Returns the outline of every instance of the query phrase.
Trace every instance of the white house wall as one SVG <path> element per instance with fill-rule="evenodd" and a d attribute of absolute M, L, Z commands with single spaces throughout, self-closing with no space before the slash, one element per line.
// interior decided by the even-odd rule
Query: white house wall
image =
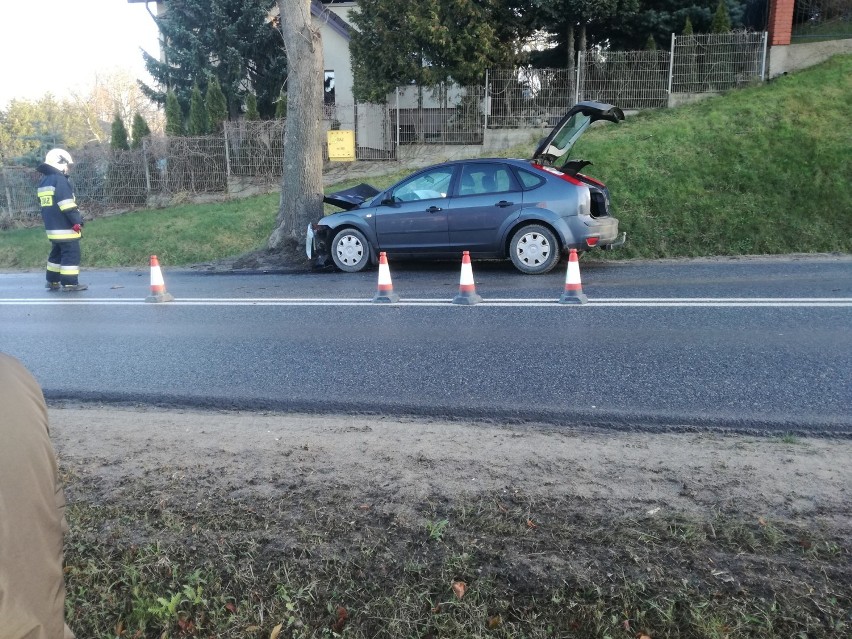
<path fill-rule="evenodd" d="M 351 61 L 350 42 L 327 24 L 322 24 L 321 29 L 324 53 L 324 65 L 326 70 L 333 70 L 335 74 L 335 99 L 337 107 L 337 117 L 342 129 L 357 129 L 357 146 L 385 149 L 384 126 L 385 109 L 381 105 L 360 105 L 356 116 L 353 88 L 354 82 Z M 347 2 L 325 5 L 326 10 L 334 13 L 348 24 L 350 29 L 354 29 L 349 15 L 357 10 L 357 2 Z"/>
<path fill-rule="evenodd" d="M 354 125 L 354 112 L 352 108 L 354 101 L 352 95 L 353 83 L 351 62 L 349 54 L 349 42 L 320 18 L 314 18 L 320 22 L 320 32 L 322 37 L 323 47 L 324 69 L 333 71 L 335 84 L 335 103 L 337 107 L 337 117 L 343 129 L 351 129 Z"/>
<path fill-rule="evenodd" d="M 436 88 L 424 87 L 422 92 L 423 108 L 439 108 L 452 107 L 458 104 L 466 93 L 466 89 L 454 84 L 445 85 L 446 91 L 446 103 Z M 402 109 L 417 109 L 419 105 L 418 87 L 413 86 L 400 87 L 399 94 L 399 107 Z M 396 101 L 396 94 L 392 93 L 387 96 L 389 104 L 395 105 Z"/>

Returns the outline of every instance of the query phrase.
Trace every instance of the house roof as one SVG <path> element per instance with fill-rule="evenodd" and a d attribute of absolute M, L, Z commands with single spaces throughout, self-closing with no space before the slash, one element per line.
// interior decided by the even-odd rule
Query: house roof
<path fill-rule="evenodd" d="M 333 12 L 327 10 L 325 6 L 317 0 L 312 0 L 311 5 L 311 12 L 313 16 L 322 20 L 334 31 L 341 35 L 345 40 L 349 41 L 351 37 L 349 30 L 349 24 L 339 16 Z"/>

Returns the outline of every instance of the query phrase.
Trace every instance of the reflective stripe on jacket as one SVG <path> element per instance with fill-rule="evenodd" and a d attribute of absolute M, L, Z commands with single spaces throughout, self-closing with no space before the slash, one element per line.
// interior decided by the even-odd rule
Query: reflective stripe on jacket
<path fill-rule="evenodd" d="M 82 217 L 78 209 L 70 182 L 66 176 L 56 169 L 43 163 L 37 169 L 45 175 L 38 186 L 37 193 L 41 207 L 41 213 L 48 239 L 58 241 L 73 240 L 81 238 L 81 233 L 73 230 L 74 224 L 82 224 Z"/>

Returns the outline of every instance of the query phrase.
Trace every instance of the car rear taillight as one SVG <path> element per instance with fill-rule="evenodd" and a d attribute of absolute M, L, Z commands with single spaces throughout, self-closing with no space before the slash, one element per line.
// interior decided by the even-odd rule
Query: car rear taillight
<path fill-rule="evenodd" d="M 599 237 L 587 237 L 586 242 L 589 247 L 593 247 L 596 246 L 599 240 Z"/>
<path fill-rule="evenodd" d="M 582 177 L 585 181 L 589 182 L 601 188 L 606 188 L 605 184 L 599 181 L 584 174 L 583 173 Z"/>
<path fill-rule="evenodd" d="M 576 186 L 582 186 L 585 184 L 576 178 L 563 172 L 551 167 L 547 167 L 542 165 L 536 164 L 532 164 L 533 168 L 535 168 L 547 172 L 568 182 Z"/>

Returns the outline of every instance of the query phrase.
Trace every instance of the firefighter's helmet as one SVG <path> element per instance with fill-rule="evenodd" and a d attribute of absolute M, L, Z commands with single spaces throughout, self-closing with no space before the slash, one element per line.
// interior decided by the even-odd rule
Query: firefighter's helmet
<path fill-rule="evenodd" d="M 67 174 L 70 165 L 73 164 L 73 160 L 69 152 L 63 149 L 55 148 L 47 152 L 45 160 L 46 164 L 60 171 L 65 174 Z"/>

